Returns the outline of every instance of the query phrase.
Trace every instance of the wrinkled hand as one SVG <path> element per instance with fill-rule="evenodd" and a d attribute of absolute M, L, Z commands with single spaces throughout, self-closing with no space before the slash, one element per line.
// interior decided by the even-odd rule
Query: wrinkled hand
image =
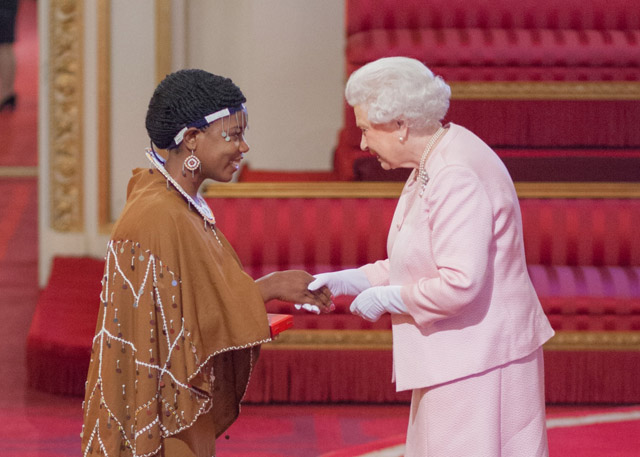
<path fill-rule="evenodd" d="M 301 303 L 315 307 L 320 312 L 331 312 L 334 308 L 329 290 L 326 286 L 312 291 L 308 289 L 308 286 L 315 278 L 303 270 L 288 270 L 286 271 L 275 272 L 258 279 L 256 282 L 260 288 L 265 303 L 272 299 L 277 299 L 293 303 Z"/>
<path fill-rule="evenodd" d="M 401 297 L 402 286 L 378 286 L 369 288 L 361 293 L 355 298 L 350 307 L 350 311 L 354 314 L 360 316 L 366 320 L 373 322 L 377 321 L 384 313 L 404 314 L 409 313 Z"/>

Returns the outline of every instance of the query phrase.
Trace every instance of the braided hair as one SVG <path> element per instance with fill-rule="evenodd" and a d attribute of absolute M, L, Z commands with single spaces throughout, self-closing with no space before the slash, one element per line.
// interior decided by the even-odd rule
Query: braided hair
<path fill-rule="evenodd" d="M 153 144 L 162 149 L 168 149 L 175 148 L 174 137 L 182 129 L 210 114 L 225 108 L 234 108 L 239 106 L 247 100 L 239 88 L 230 79 L 197 69 L 186 69 L 177 71 L 166 76 L 155 90 L 148 107 L 145 123 L 148 134 Z"/>

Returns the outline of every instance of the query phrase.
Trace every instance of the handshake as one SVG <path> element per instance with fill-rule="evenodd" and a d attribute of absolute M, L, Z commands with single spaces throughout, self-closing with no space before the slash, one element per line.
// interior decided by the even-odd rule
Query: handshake
<path fill-rule="evenodd" d="M 377 286 L 373 287 L 362 270 L 358 269 L 348 269 L 340 271 L 320 274 L 312 276 L 301 270 L 291 270 L 272 273 L 256 281 L 259 287 L 265 302 L 275 298 L 294 303 L 295 309 L 302 309 L 316 314 L 332 312 L 336 309 L 331 297 L 342 295 L 352 295 L 356 296 L 350 307 L 350 312 L 370 321 L 377 321 L 384 313 L 405 314 L 409 313 L 401 296 L 402 286 L 396 285 Z"/>
<path fill-rule="evenodd" d="M 335 306 L 331 299 L 332 296 L 347 295 L 357 296 L 350 306 L 350 312 L 370 321 L 377 321 L 385 313 L 403 314 L 408 312 L 406 307 L 401 297 L 401 286 L 381 286 L 373 287 L 364 273 L 358 269 L 349 269 L 336 272 L 319 274 L 314 276 L 312 281 L 308 284 L 307 289 L 313 299 L 307 300 L 303 303 L 294 305 L 296 309 L 303 309 L 312 313 L 318 314 L 335 310 Z"/>
<path fill-rule="evenodd" d="M 371 285 L 365 274 L 361 270 L 355 269 L 349 269 L 336 272 L 319 274 L 312 277 L 313 281 L 309 283 L 307 287 L 310 292 L 316 296 L 319 295 L 323 298 L 328 293 L 329 299 L 333 296 L 348 295 L 357 295 L 361 292 L 371 287 Z M 321 309 L 326 312 L 330 312 L 334 310 L 335 306 L 331 300 L 329 308 L 324 308 L 324 302 L 319 304 L 312 300 L 310 303 L 295 304 L 295 309 L 302 309 L 320 315 Z"/>

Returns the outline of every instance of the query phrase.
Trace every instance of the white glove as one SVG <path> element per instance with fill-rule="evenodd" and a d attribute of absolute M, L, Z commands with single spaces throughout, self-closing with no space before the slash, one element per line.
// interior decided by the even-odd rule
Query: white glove
<path fill-rule="evenodd" d="M 374 322 L 378 320 L 384 313 L 403 314 L 408 314 L 408 311 L 401 297 L 402 286 L 392 285 L 394 286 L 382 286 L 372 287 L 359 294 L 351 304 L 350 309 L 352 313 L 360 316 L 366 320 Z"/>
<path fill-rule="evenodd" d="M 371 284 L 362 270 L 356 269 L 349 269 L 340 271 L 313 275 L 316 279 L 308 285 L 308 289 L 313 291 L 325 286 L 329 288 L 333 296 L 346 295 L 356 295 L 365 290 L 371 287 Z"/>

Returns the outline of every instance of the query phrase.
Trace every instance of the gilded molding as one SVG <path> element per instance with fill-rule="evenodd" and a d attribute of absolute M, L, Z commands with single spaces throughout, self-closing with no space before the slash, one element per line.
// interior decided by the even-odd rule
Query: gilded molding
<path fill-rule="evenodd" d="M 392 346 L 391 330 L 289 330 L 279 335 L 273 342 L 263 346 L 264 350 L 390 350 Z M 546 351 L 640 351 L 640 332 L 624 331 L 559 331 L 543 346 Z"/>
<path fill-rule="evenodd" d="M 545 350 L 558 351 L 640 351 L 640 331 L 560 331 L 550 340 L 545 345 Z"/>
<path fill-rule="evenodd" d="M 453 81 L 449 83 L 452 90 L 452 99 L 463 100 L 640 100 L 640 82 L 614 81 L 607 82 L 593 81 L 578 82 L 570 81 L 555 82 L 547 81 L 532 82 L 522 81 L 494 81 L 480 82 L 476 81 L 462 82 Z"/>
<path fill-rule="evenodd" d="M 49 76 L 50 98 L 49 102 L 50 162 L 50 185 L 51 225 L 53 229 L 63 232 L 81 231 L 83 227 L 83 114 L 82 106 L 83 76 L 83 47 L 83 0 L 51 0 L 49 22 Z"/>
<path fill-rule="evenodd" d="M 11 178 L 15 177 L 19 178 L 24 177 L 38 177 L 38 168 L 34 166 L 0 166 L 0 178 Z"/>
<path fill-rule="evenodd" d="M 400 194 L 404 183 L 398 182 L 321 182 L 266 182 L 232 183 L 227 184 L 215 183 L 209 185 L 204 189 L 203 196 L 211 198 L 219 197 L 234 198 L 397 198 Z"/>
<path fill-rule="evenodd" d="M 515 188 L 520 198 L 621 198 L 625 199 L 640 198 L 640 182 L 515 182 Z"/>
<path fill-rule="evenodd" d="M 390 330 L 288 330 L 278 335 L 275 340 L 268 344 L 263 346 L 264 349 L 275 350 L 390 350 L 392 346 L 392 336 Z"/>
<path fill-rule="evenodd" d="M 204 196 L 210 198 L 390 198 L 398 198 L 405 183 L 399 182 L 252 182 L 250 183 L 231 183 L 227 184 L 215 183 L 207 185 L 203 191 Z M 640 183 L 612 182 L 517 182 L 515 185 L 519 198 L 640 198 Z"/>

